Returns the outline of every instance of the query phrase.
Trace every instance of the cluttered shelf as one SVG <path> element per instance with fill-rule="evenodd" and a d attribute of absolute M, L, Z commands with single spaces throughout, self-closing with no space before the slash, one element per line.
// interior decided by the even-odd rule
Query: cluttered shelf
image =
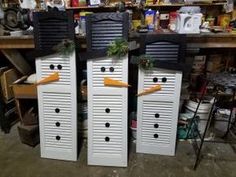
<path fill-rule="evenodd" d="M 165 3 L 158 4 L 154 4 L 146 5 L 146 7 L 155 7 L 170 6 L 178 7 L 185 6 L 219 6 L 227 4 L 225 2 L 213 3 L 206 3 L 202 2 L 204 3 L 178 3 L 174 4 L 176 3 L 172 3 L 164 4 Z"/>
<path fill-rule="evenodd" d="M 235 40 L 236 38 L 236 34 L 230 33 L 201 33 L 199 34 L 187 34 L 187 46 L 190 48 L 194 48 L 192 47 L 199 48 L 236 48 L 236 44 Z M 22 36 L 17 37 L 11 36 L 0 36 L 0 49 L 10 49 L 14 48 L 19 49 L 30 48 L 34 48 L 34 41 L 33 36 L 29 35 L 24 35 Z M 129 38 L 135 38 L 139 36 L 139 33 L 131 33 Z M 85 36 L 77 36 L 79 35 L 75 36 L 81 41 L 81 43 L 85 40 Z"/>
<path fill-rule="evenodd" d="M 236 44 L 235 39 L 236 39 L 236 35 L 235 33 L 223 32 L 219 33 L 207 32 L 209 33 L 191 34 L 186 34 L 187 38 L 187 48 L 191 49 L 194 48 L 236 48 Z M 132 33 L 130 36 L 130 38 L 135 38 L 139 37 L 140 33 Z M 153 33 L 155 33 L 154 31 Z"/>
<path fill-rule="evenodd" d="M 156 7 L 174 7 L 191 6 L 221 6 L 227 4 L 224 2 L 221 2 L 217 3 L 172 3 L 164 4 L 166 3 L 156 4 L 146 4 L 145 7 L 155 8 Z M 113 5 L 97 6 L 84 6 L 72 7 L 68 7 L 67 10 L 78 10 L 95 9 L 101 9 L 105 8 L 107 9 L 111 8 L 116 8 L 116 4 L 114 3 Z M 139 7 L 139 4 L 126 4 L 126 7 L 129 8 L 135 8 Z"/>

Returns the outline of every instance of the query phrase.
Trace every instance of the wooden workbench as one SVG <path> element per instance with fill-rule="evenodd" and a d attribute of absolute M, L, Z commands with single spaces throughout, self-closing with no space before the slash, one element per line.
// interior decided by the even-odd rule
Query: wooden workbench
<path fill-rule="evenodd" d="M 0 49 L 29 49 L 34 48 L 34 45 L 33 36 L 29 35 L 26 35 L 18 37 L 12 36 L 0 36 Z"/>
<path fill-rule="evenodd" d="M 34 41 L 33 36 L 27 35 L 29 36 L 25 35 L 20 37 L 6 36 L 0 36 L 0 49 L 1 51 L 6 57 L 23 75 L 27 75 L 31 73 L 32 69 L 31 68 L 18 51 L 17 49 L 33 49 L 34 47 Z M 191 52 L 198 52 L 200 48 L 236 48 L 236 34 L 224 33 L 203 33 L 199 34 L 188 34 L 187 37 L 187 50 Z M 86 48 L 86 41 L 85 37 L 78 37 L 77 35 L 77 37 L 82 48 Z M 130 36 L 132 40 L 132 38 L 137 38 L 139 35 L 139 33 L 132 33 Z"/>
<path fill-rule="evenodd" d="M 27 62 L 18 51 L 17 49 L 30 49 L 34 48 L 33 36 L 22 36 L 18 37 L 10 36 L 0 36 L 0 50 L 5 56 L 15 67 L 18 71 L 24 75 L 28 75 L 28 74 L 32 73 L 32 69 L 30 66 Z"/>
<path fill-rule="evenodd" d="M 199 34 L 188 34 L 187 37 L 187 46 L 190 48 L 236 48 L 236 34 L 224 33 L 203 33 Z"/>
<path fill-rule="evenodd" d="M 236 48 L 236 34 L 224 33 L 203 33 L 199 34 L 188 34 L 187 37 L 187 46 L 190 48 Z M 33 36 L 23 36 L 19 37 L 5 36 L 0 36 L 0 49 L 30 49 L 34 48 L 34 45 Z"/>

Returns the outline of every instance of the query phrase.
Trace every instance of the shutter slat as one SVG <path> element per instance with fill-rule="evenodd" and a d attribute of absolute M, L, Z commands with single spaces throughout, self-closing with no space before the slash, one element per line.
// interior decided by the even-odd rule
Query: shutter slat
<path fill-rule="evenodd" d="M 61 93 L 43 92 L 43 100 L 44 120 L 45 124 L 44 129 L 44 135 L 45 139 L 44 146 L 48 148 L 60 148 L 66 150 L 71 150 L 72 146 L 72 138 L 71 119 L 71 115 L 72 107 L 71 103 L 72 98 L 70 93 Z M 60 121 L 60 126 L 61 127 L 56 127 L 55 122 Z M 60 109 L 60 113 L 56 113 L 55 111 L 56 107 Z M 60 136 L 62 138 L 58 141 L 56 138 L 56 136 Z M 65 102 L 60 102 L 63 98 L 68 100 Z M 67 107 L 66 109 L 70 112 L 64 112 L 65 107 Z M 62 123 L 60 120 L 62 119 Z"/>
<path fill-rule="evenodd" d="M 174 44 L 170 42 L 153 42 L 155 43 L 147 44 L 146 46 L 145 53 L 150 56 L 154 59 L 156 60 L 163 61 L 178 62 L 179 50 L 179 46 L 178 44 Z"/>
<path fill-rule="evenodd" d="M 120 22 L 109 20 L 104 20 L 96 22 L 95 21 L 92 25 L 91 32 L 91 46 L 93 50 L 96 50 L 105 48 L 113 41 L 117 38 L 121 38 L 123 35 L 123 26 L 122 22 Z"/>
<path fill-rule="evenodd" d="M 35 43 L 36 49 L 41 50 L 46 49 L 50 49 L 54 46 L 61 42 L 64 39 L 69 39 L 73 40 L 75 39 L 71 37 L 74 35 L 74 25 L 70 23 L 73 21 L 73 15 L 72 13 L 64 12 L 47 12 L 47 15 L 42 13 L 46 13 L 44 12 L 36 12 L 32 15 L 34 15 L 34 26 L 35 28 L 34 33 Z"/>

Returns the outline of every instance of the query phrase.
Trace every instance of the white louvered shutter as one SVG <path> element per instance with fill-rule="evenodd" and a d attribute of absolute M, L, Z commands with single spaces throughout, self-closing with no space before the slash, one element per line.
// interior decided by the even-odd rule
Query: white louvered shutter
<path fill-rule="evenodd" d="M 121 87 L 110 87 L 104 86 L 104 77 L 109 77 L 113 79 L 125 82 L 128 82 L 128 55 L 120 59 L 114 59 L 106 57 L 93 60 L 88 60 L 87 64 L 88 76 L 88 164 L 91 165 L 114 166 L 127 166 L 127 88 Z"/>
<path fill-rule="evenodd" d="M 138 97 L 138 107 L 137 130 L 137 152 L 141 153 L 145 153 L 167 155 L 174 155 L 175 153 L 176 136 L 179 107 L 180 92 L 181 88 L 182 74 L 181 72 L 155 68 L 151 70 L 146 71 L 139 69 L 139 75 L 138 88 L 139 92 L 149 88 L 157 84 L 160 84 L 162 88 L 161 90 L 147 95 Z"/>
<path fill-rule="evenodd" d="M 39 111 L 40 133 L 40 137 L 41 157 L 46 158 L 56 159 L 63 160 L 70 160 L 74 161 L 77 160 L 77 106 L 76 71 L 75 52 L 72 56 L 67 57 L 59 55 L 53 55 L 40 58 L 36 58 L 36 62 L 37 80 L 44 78 L 55 72 L 58 72 L 60 77 L 59 81 L 48 83 L 50 84 L 40 85 L 38 87 L 38 99 Z"/>

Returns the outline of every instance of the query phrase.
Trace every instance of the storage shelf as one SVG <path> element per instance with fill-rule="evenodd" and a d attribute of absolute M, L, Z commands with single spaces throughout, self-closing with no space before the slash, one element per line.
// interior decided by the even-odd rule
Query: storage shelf
<path fill-rule="evenodd" d="M 115 6 L 83 6 L 79 7 L 69 7 L 65 9 L 70 10 L 78 10 L 76 9 L 80 10 L 79 9 L 83 10 L 90 9 L 98 9 L 109 8 L 107 9 L 111 8 L 115 8 Z"/>
<path fill-rule="evenodd" d="M 221 6 L 227 3 L 224 2 L 222 3 L 189 3 L 173 4 L 160 4 L 146 5 L 146 7 L 174 7 L 189 6 Z"/>
<path fill-rule="evenodd" d="M 224 2 L 220 3 L 190 3 L 174 4 L 159 4 L 147 5 L 144 7 L 173 7 L 190 6 L 221 6 L 227 4 Z M 95 9 L 112 9 L 117 7 L 114 5 L 110 5 L 108 6 L 88 6 L 74 7 L 70 7 L 66 9 L 68 10 L 78 10 Z M 136 8 L 139 6 L 136 4 L 132 5 L 126 5 L 127 8 Z"/>

